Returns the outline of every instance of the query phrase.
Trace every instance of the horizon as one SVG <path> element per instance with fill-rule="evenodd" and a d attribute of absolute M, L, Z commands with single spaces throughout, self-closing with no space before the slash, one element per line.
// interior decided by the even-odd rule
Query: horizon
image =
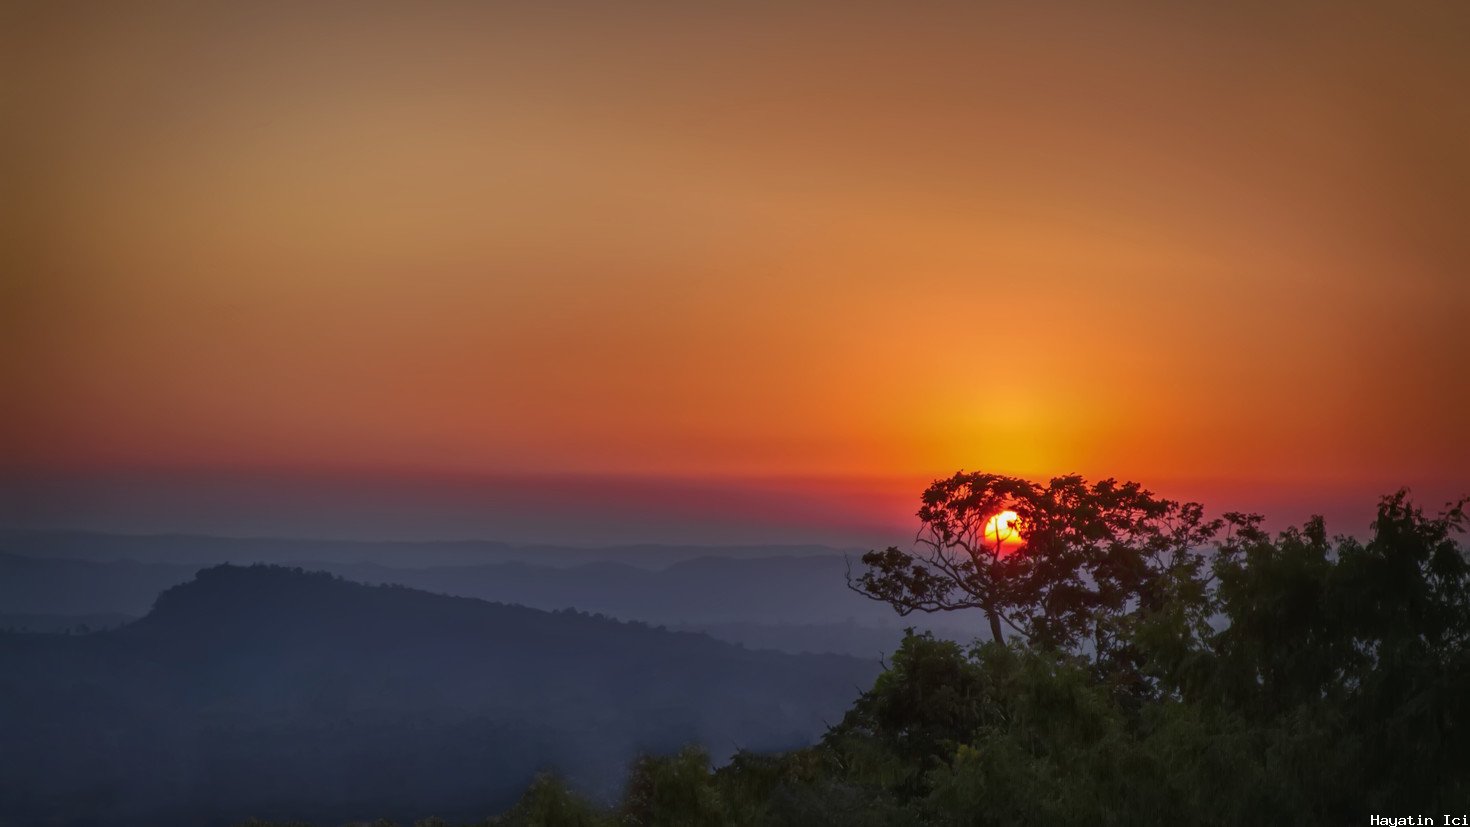
<path fill-rule="evenodd" d="M 902 544 L 912 539 L 919 493 L 932 480 L 916 478 L 734 479 L 557 475 L 515 476 L 294 475 L 256 472 L 246 474 L 179 472 L 119 472 L 91 477 L 64 475 L 0 477 L 0 530 L 16 532 L 84 532 L 131 535 L 199 535 L 225 538 L 376 542 L 478 542 L 590 548 L 641 545 L 729 547 L 815 544 L 846 549 Z M 1360 537 L 1368 531 L 1379 499 L 1406 485 L 1180 482 L 1166 488 L 1137 480 L 1162 497 L 1200 502 L 1211 516 L 1233 511 L 1261 514 L 1272 531 L 1300 524 L 1315 514 L 1325 517 L 1329 533 Z M 1430 513 L 1470 491 L 1470 484 L 1441 481 L 1409 489 L 1413 501 Z"/>

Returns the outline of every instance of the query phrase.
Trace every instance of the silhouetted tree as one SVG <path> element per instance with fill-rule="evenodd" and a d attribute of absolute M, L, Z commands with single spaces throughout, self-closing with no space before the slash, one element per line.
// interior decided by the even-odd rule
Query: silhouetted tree
<path fill-rule="evenodd" d="M 921 524 L 913 549 L 888 548 L 863 554 L 866 571 L 849 581 L 850 587 L 868 597 L 891 604 L 901 614 L 980 608 L 988 619 L 992 640 L 1003 640 L 1003 625 L 1032 644 L 1076 652 L 1090 648 L 1097 662 L 1138 659 L 1130 652 L 1133 637 L 1143 623 L 1168 627 L 1174 634 L 1196 638 L 1208 633 L 1207 566 L 1203 547 L 1222 526 L 1219 520 L 1206 520 L 1201 505 L 1159 498 L 1136 483 L 1108 479 L 1089 484 L 1079 476 L 1058 477 L 1043 485 L 1003 475 L 963 472 L 933 483 L 924 493 L 918 513 Z M 1014 512 L 1019 545 L 1007 542 L 992 521 L 1003 512 Z"/>

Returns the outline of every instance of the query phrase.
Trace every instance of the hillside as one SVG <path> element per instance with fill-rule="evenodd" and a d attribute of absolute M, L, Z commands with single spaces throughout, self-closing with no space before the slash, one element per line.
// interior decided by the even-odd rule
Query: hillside
<path fill-rule="evenodd" d="M 517 561 L 453 566 L 411 567 L 320 562 L 298 564 L 369 584 L 399 584 L 428 591 L 550 610 L 573 608 L 623 619 L 694 629 L 754 648 L 844 653 L 865 657 L 893 650 L 909 625 L 967 642 L 981 626 L 981 619 L 955 614 L 941 618 L 897 615 L 888 605 L 868 600 L 845 588 L 846 561 L 840 556 L 829 555 L 775 555 L 748 558 L 710 557 L 685 560 L 654 570 L 615 561 L 591 562 L 567 566 L 535 565 Z M 175 564 L 35 558 L 0 553 L 0 613 L 31 614 L 145 613 L 160 590 L 193 577 L 193 567 Z M 51 622 L 57 628 L 76 626 L 84 619 Z"/>
<path fill-rule="evenodd" d="M 878 663 L 834 656 L 796 656 L 742 649 L 701 635 L 670 632 L 572 612 L 553 612 L 343 581 L 326 574 L 263 566 L 220 566 L 162 594 L 149 615 L 121 629 L 82 636 L 0 635 L 0 724 L 8 744 L 0 756 L 0 823 L 88 823 L 107 812 L 109 824 L 224 823 L 250 816 L 311 818 L 333 822 L 370 814 L 408 817 L 432 810 L 448 817 L 478 817 L 504 807 L 538 769 L 555 768 L 595 793 L 607 794 L 633 754 L 698 741 L 720 755 L 737 748 L 776 749 L 811 742 L 877 674 Z"/>

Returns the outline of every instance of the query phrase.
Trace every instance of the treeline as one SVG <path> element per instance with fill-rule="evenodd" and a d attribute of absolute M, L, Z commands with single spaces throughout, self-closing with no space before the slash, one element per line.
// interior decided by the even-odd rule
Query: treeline
<path fill-rule="evenodd" d="M 551 776 L 537 779 L 512 810 L 484 824 L 595 827 L 602 825 L 1220 825 L 1365 823 L 1371 815 L 1461 812 L 1470 798 L 1470 570 L 1460 539 L 1465 529 L 1464 501 L 1428 516 L 1401 493 L 1383 499 L 1369 539 L 1329 538 L 1320 518 L 1272 536 L 1257 517 L 1235 514 L 1210 522 L 1195 506 L 1158 500 L 1139 488 L 1065 478 L 1027 489 L 1000 478 L 963 475 L 925 499 L 931 541 L 904 560 L 895 549 L 872 553 L 853 586 L 902 609 L 928 598 L 981 606 L 1012 634 L 967 648 L 925 635 L 908 635 L 876 682 L 815 747 L 779 754 L 742 753 L 718 769 L 698 750 L 637 761 L 617 802 L 602 805 L 580 798 Z M 984 518 L 1001 507 L 1015 508 L 1026 548 L 985 552 Z"/>

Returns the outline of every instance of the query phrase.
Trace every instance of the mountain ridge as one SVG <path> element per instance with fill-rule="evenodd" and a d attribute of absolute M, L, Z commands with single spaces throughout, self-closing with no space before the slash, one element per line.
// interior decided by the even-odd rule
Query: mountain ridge
<path fill-rule="evenodd" d="M 879 672 L 878 660 L 753 650 L 694 632 L 677 632 L 573 610 L 550 611 L 431 593 L 398 585 L 369 586 L 328 573 L 275 566 L 228 564 L 205 569 L 161 594 L 149 614 L 120 628 L 84 635 L 0 634 L 0 725 L 8 748 L 0 752 L 0 823 L 107 823 L 121 825 L 168 823 L 221 824 L 284 813 L 335 823 L 358 817 L 357 808 L 406 820 L 423 815 L 412 802 L 436 800 L 442 816 L 475 820 L 504 808 L 537 770 L 556 769 L 595 794 L 612 795 L 627 763 L 642 751 L 665 752 L 693 742 L 721 756 L 736 747 L 770 751 L 811 743 Z M 214 802 L 192 811 L 188 801 Z"/>

